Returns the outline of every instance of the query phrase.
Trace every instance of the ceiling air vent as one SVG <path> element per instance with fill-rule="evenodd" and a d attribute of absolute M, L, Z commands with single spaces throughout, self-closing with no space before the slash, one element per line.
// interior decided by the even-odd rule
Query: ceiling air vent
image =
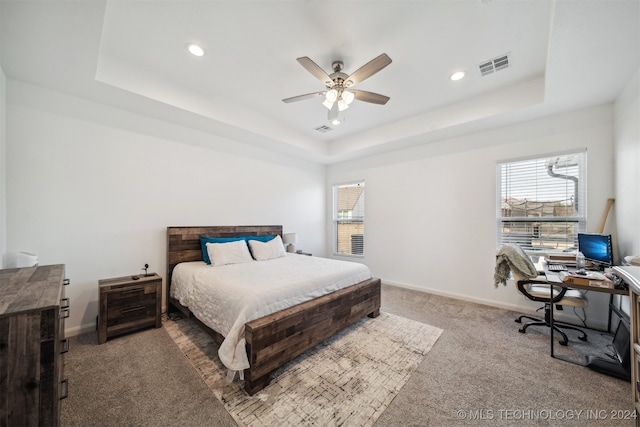
<path fill-rule="evenodd" d="M 318 126 L 320 127 L 315 128 L 315 130 L 321 132 L 321 133 L 325 133 L 330 131 L 333 130 L 333 129 L 325 125 Z"/>
<path fill-rule="evenodd" d="M 479 69 L 481 76 L 485 76 L 494 72 L 496 72 L 509 67 L 509 53 L 501 56 L 487 61 L 479 65 Z"/>

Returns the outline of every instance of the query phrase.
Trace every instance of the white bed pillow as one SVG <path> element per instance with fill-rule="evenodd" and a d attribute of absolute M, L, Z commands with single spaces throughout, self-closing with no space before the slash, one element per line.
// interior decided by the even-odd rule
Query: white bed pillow
<path fill-rule="evenodd" d="M 282 240 L 279 234 L 274 238 L 267 242 L 262 242 L 255 240 L 249 240 L 248 243 L 250 247 L 252 256 L 255 260 L 260 261 L 272 259 L 286 256 L 286 254 Z"/>
<path fill-rule="evenodd" d="M 242 240 L 223 243 L 206 243 L 207 252 L 211 261 L 211 266 L 220 266 L 230 264 L 244 263 L 254 261 L 248 249 L 246 241 Z"/>

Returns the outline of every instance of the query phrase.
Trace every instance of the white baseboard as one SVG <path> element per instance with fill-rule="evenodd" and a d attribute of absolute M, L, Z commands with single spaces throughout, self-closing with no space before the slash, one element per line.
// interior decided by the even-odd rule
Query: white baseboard
<path fill-rule="evenodd" d="M 87 333 L 93 332 L 97 334 L 96 325 L 95 323 L 90 323 L 92 324 L 87 324 L 76 327 L 65 329 L 65 335 L 66 337 L 70 337 Z"/>
<path fill-rule="evenodd" d="M 480 304 L 503 309 L 533 316 L 534 317 L 544 318 L 544 312 L 538 312 L 534 309 L 530 307 L 515 304 L 503 303 L 493 300 L 468 296 L 463 294 L 443 291 L 436 289 L 421 287 L 409 284 L 390 281 L 382 279 L 382 283 L 388 285 L 451 298 Z M 574 315 L 560 312 L 554 309 L 554 320 L 570 324 L 580 327 L 584 327 Z M 592 329 L 601 330 L 606 330 L 608 325 L 604 322 L 600 321 L 591 321 L 588 327 Z"/>
<path fill-rule="evenodd" d="M 382 280 L 383 284 L 407 289 L 451 298 L 480 304 L 525 314 L 530 314 L 536 317 L 544 317 L 544 313 L 537 312 L 533 308 L 514 304 L 502 303 L 494 300 L 472 297 L 466 295 L 453 292 L 448 292 L 430 288 L 420 287 L 414 285 L 386 280 Z M 65 329 L 65 336 L 69 337 L 83 334 L 93 332 L 97 334 L 95 322 L 76 327 Z M 560 321 L 576 325 L 577 326 L 584 326 L 576 322 L 576 316 L 570 315 L 554 311 L 554 319 Z M 589 325 L 590 328 L 606 330 L 608 324 L 596 321 Z"/>

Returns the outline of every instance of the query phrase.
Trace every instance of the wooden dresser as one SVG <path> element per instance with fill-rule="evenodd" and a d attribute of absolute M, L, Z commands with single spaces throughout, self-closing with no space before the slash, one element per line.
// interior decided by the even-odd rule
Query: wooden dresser
<path fill-rule="evenodd" d="M 146 276 L 138 276 L 135 280 L 130 276 L 99 280 L 99 291 L 100 307 L 98 325 L 98 340 L 99 344 L 106 342 L 108 338 L 122 334 L 153 326 L 157 328 L 161 327 L 162 278 L 158 274 L 152 273 Z"/>
<path fill-rule="evenodd" d="M 69 299 L 64 297 L 64 286 L 70 282 L 65 279 L 65 265 L 48 265 L 32 267 L 0 270 L 0 425 L 35 426 L 54 426 L 59 424 L 60 414 L 60 400 L 68 396 L 68 384 L 63 374 L 64 366 L 63 354 L 68 351 L 68 342 L 64 337 L 64 319 L 69 316 Z"/>

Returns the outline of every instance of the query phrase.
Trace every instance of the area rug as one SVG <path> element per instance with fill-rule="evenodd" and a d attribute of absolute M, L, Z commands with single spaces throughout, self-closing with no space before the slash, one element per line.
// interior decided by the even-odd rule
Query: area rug
<path fill-rule="evenodd" d="M 253 396 L 246 395 L 238 379 L 229 384 L 226 380 L 226 370 L 217 356 L 218 344 L 191 319 L 166 320 L 163 324 L 168 333 L 239 426 L 253 427 L 264 426 L 371 426 L 399 392 L 442 333 L 441 329 L 415 321 L 382 312 L 377 318 L 365 318 L 290 362 L 276 371 L 270 385 Z"/>

